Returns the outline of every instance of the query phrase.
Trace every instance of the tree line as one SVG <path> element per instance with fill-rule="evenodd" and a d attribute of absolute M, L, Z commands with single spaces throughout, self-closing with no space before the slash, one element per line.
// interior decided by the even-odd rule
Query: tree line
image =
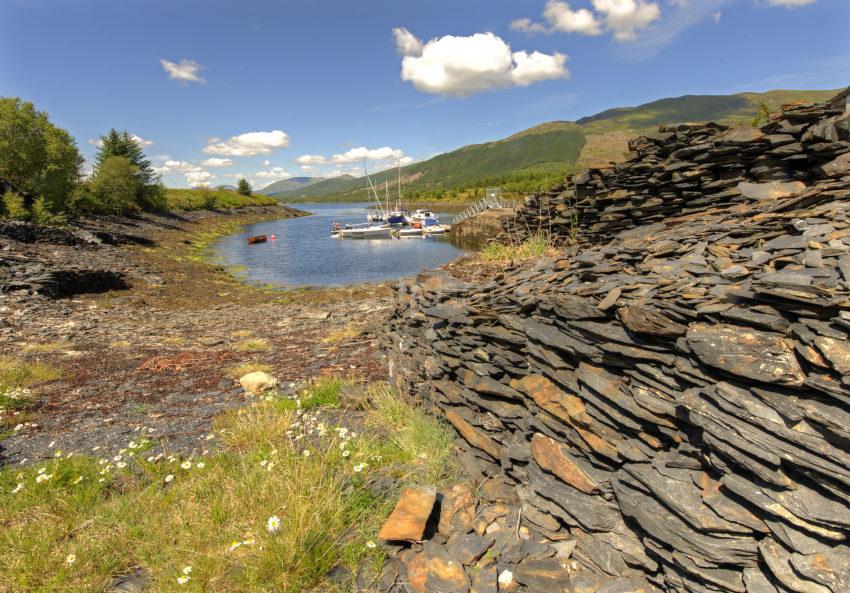
<path fill-rule="evenodd" d="M 138 140 L 125 130 L 112 129 L 99 139 L 92 172 L 87 177 L 82 174 L 83 158 L 74 137 L 65 130 L 51 123 L 46 113 L 35 108 L 33 104 L 17 98 L 0 98 L 0 218 L 32 221 L 39 223 L 59 222 L 73 216 L 99 214 L 119 214 L 137 210 L 167 210 L 166 190 Z M 251 195 L 252 187 L 242 178 L 238 185 L 238 194 Z"/>

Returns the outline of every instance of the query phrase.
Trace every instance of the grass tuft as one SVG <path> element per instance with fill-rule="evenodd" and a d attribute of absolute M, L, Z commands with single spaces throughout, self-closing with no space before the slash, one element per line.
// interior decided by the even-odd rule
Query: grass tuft
<path fill-rule="evenodd" d="M 262 372 L 271 373 L 273 369 L 270 365 L 267 364 L 247 362 L 228 368 L 228 376 L 238 380 L 240 378 L 252 372 Z"/>
<path fill-rule="evenodd" d="M 242 352 L 261 351 L 269 351 L 272 347 L 266 339 L 249 339 L 240 342 L 235 346 L 235 350 Z"/>
<path fill-rule="evenodd" d="M 543 256 L 557 253 L 558 250 L 552 238 L 543 233 L 539 233 L 517 244 L 510 244 L 492 243 L 488 245 L 481 251 L 480 256 L 483 260 L 490 262 L 501 262 L 520 261 L 539 258 Z"/>
<path fill-rule="evenodd" d="M 57 379 L 62 376 L 62 371 L 51 365 L 4 357 L 0 359 L 0 392 L 20 388 L 29 388 L 38 383 Z"/>

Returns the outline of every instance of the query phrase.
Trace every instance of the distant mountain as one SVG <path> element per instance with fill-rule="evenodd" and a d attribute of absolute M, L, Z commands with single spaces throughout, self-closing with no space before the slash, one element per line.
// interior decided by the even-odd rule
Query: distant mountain
<path fill-rule="evenodd" d="M 219 190 L 227 190 L 234 191 L 237 189 L 236 186 L 227 184 L 222 184 L 224 185 L 219 185 L 214 187 L 214 189 Z"/>
<path fill-rule="evenodd" d="M 325 177 L 309 177 L 303 176 L 301 177 L 294 177 L 274 182 L 263 188 L 255 192 L 256 193 L 269 196 L 281 192 L 307 187 L 316 183 L 323 181 Z"/>
<path fill-rule="evenodd" d="M 744 93 L 732 95 L 692 95 L 662 99 L 637 106 L 609 109 L 574 122 L 556 121 L 540 124 L 501 140 L 468 146 L 404 167 L 402 173 L 405 197 L 437 197 L 447 194 L 480 195 L 480 188 L 492 185 L 502 186 L 507 192 L 522 195 L 549 183 L 553 177 L 591 166 L 603 166 L 627 157 L 627 140 L 641 133 L 656 131 L 660 124 L 712 121 L 729 125 L 750 125 L 762 102 L 773 112 L 783 104 L 795 101 L 826 101 L 839 91 L 774 90 L 763 93 Z M 345 201 L 368 200 L 364 179 L 344 176 L 268 195 L 287 202 L 340 200 Z M 376 185 L 383 185 L 386 179 L 394 187 L 397 173 L 393 169 L 370 176 Z"/>

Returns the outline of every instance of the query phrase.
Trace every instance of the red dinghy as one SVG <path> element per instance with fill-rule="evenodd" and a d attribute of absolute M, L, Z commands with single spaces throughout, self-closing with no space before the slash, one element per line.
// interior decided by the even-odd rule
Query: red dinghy
<path fill-rule="evenodd" d="M 268 239 L 267 235 L 258 235 L 256 236 L 252 236 L 247 238 L 247 242 L 250 244 L 264 243 L 268 241 Z"/>

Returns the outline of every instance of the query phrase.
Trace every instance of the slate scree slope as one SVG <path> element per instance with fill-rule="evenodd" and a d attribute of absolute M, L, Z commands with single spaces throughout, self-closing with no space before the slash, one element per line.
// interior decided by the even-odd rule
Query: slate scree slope
<path fill-rule="evenodd" d="M 555 553 L 538 552 L 534 572 L 517 565 L 511 587 L 531 591 L 731 593 L 847 593 L 850 589 L 850 170 L 850 119 L 844 95 L 831 103 L 788 105 L 761 128 L 729 128 L 711 123 L 672 125 L 631 142 L 632 159 L 619 165 L 584 172 L 543 194 L 532 196 L 505 229 L 515 238 L 543 229 L 558 235 L 579 237 L 574 254 L 529 268 L 510 267 L 486 284 L 468 284 L 439 271 L 398 285 L 395 311 L 383 340 L 395 382 L 458 429 L 462 468 L 470 474 L 503 483 L 515 492 L 522 530 L 536 543 L 574 542 L 569 564 L 553 562 Z M 402 566 L 394 586 L 406 581 Z"/>

